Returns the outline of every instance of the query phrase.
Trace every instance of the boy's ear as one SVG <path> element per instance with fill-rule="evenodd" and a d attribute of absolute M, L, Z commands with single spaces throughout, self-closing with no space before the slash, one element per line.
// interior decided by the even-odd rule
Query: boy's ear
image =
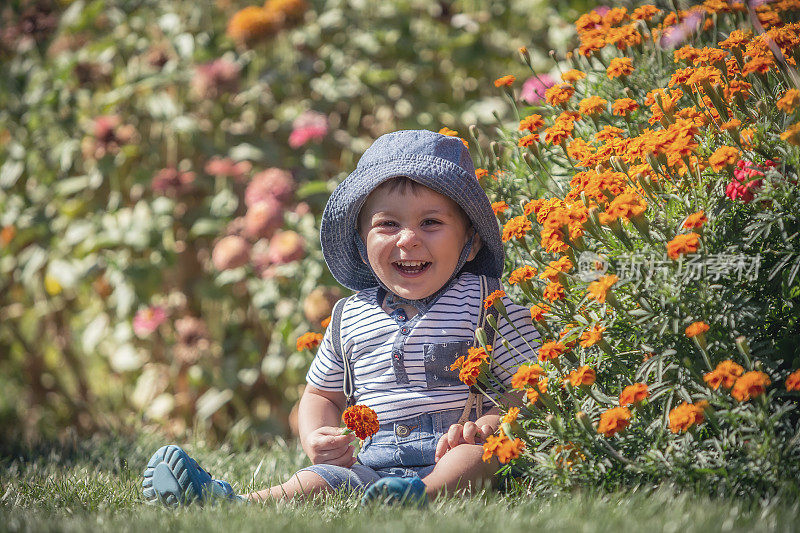
<path fill-rule="evenodd" d="M 466 261 L 471 261 L 476 257 L 482 246 L 482 242 L 478 233 L 476 231 L 472 239 L 472 246 L 469 254 Z"/>

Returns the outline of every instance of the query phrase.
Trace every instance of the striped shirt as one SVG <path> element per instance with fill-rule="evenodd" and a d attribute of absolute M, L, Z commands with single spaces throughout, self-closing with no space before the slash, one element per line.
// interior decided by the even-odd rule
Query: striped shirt
<path fill-rule="evenodd" d="M 417 315 L 406 321 L 387 314 L 380 306 L 377 287 L 361 291 L 347 301 L 342 313 L 341 330 L 342 346 L 353 366 L 356 401 L 375 410 L 381 423 L 399 420 L 425 413 L 464 408 L 470 389 L 458 380 L 458 371 L 449 370 L 450 365 L 472 345 L 474 332 L 478 325 L 479 308 L 482 304 L 479 277 L 465 272 L 437 299 L 426 313 Z M 491 371 L 508 388 L 514 372 L 520 364 L 535 360 L 540 343 L 538 331 L 533 327 L 529 309 L 512 303 L 507 297 L 502 297 L 507 311 L 519 333 L 502 316 L 498 317 L 499 333 L 496 338 Z M 335 354 L 329 327 L 306 376 L 308 384 L 325 391 L 342 391 L 344 372 L 343 360 Z M 510 344 L 511 350 L 506 349 L 501 342 L 504 337 Z M 490 400 L 484 398 L 484 406 L 492 406 Z"/>

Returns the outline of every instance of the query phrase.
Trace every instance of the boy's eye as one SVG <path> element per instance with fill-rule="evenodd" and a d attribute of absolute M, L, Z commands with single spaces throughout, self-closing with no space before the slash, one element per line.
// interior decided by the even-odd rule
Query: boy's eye
<path fill-rule="evenodd" d="M 427 226 L 436 225 L 441 223 L 442 222 L 436 219 L 424 219 L 422 223 L 423 226 Z"/>
<path fill-rule="evenodd" d="M 393 221 L 389 220 L 381 220 L 376 223 L 376 226 L 383 227 L 393 227 L 397 225 L 397 223 Z"/>

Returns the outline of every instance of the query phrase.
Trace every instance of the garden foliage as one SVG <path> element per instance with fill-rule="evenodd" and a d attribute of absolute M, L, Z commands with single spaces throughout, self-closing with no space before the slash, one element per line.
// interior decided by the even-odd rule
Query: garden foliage
<path fill-rule="evenodd" d="M 511 67 L 507 52 L 522 43 L 519 36 L 533 34 L 541 46 L 549 34 L 542 29 L 550 16 L 550 35 L 572 32 L 541 0 L 519 0 L 487 9 L 477 3 L 272 0 L 262 3 L 174 1 L 25 0 L 4 3 L 0 11 L 0 420 L 5 438 L 53 433 L 69 426 L 86 433 L 141 416 L 176 435 L 194 427 L 210 436 L 245 440 L 286 431 L 291 404 L 297 399 L 310 355 L 295 348 L 300 332 L 317 331 L 340 292 L 324 265 L 318 244 L 316 219 L 331 189 L 375 136 L 405 127 L 441 128 L 489 122 L 500 98 L 483 79 Z M 548 17 L 521 16 L 535 9 Z"/>
<path fill-rule="evenodd" d="M 800 252 L 797 169 L 800 158 L 799 2 L 793 1 L 736 3 L 708 0 L 702 5 L 678 12 L 647 5 L 635 9 L 615 8 L 584 14 L 576 23 L 581 45 L 564 60 L 562 82 L 546 89 L 544 105 L 532 107 L 514 101 L 518 91 L 512 76 L 496 80 L 518 112 L 519 127 L 499 129 L 490 153 L 481 153 L 480 178 L 494 199 L 508 253 L 507 290 L 531 307 L 532 320 L 543 338 L 536 357 L 516 371 L 513 384 L 525 404 L 507 409 L 500 433 L 485 444 L 486 454 L 514 464 L 538 485 L 589 483 L 608 486 L 669 480 L 722 492 L 763 493 L 785 489 L 796 492 L 800 475 L 800 418 L 796 409 L 800 384 Z M 493 303 L 504 313 L 500 298 Z"/>

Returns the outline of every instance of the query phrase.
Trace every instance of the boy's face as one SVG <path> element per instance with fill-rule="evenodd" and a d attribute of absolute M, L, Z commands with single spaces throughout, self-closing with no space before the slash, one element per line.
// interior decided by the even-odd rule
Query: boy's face
<path fill-rule="evenodd" d="M 400 297 L 415 300 L 424 298 L 436 292 L 451 278 L 470 233 L 466 217 L 458 205 L 449 198 L 421 185 L 415 187 L 405 186 L 392 187 L 384 185 L 373 191 L 368 197 L 359 216 L 360 233 L 366 245 L 369 263 L 373 271 L 386 287 Z M 473 259 L 479 250 L 479 241 L 476 235 L 468 260 Z"/>

